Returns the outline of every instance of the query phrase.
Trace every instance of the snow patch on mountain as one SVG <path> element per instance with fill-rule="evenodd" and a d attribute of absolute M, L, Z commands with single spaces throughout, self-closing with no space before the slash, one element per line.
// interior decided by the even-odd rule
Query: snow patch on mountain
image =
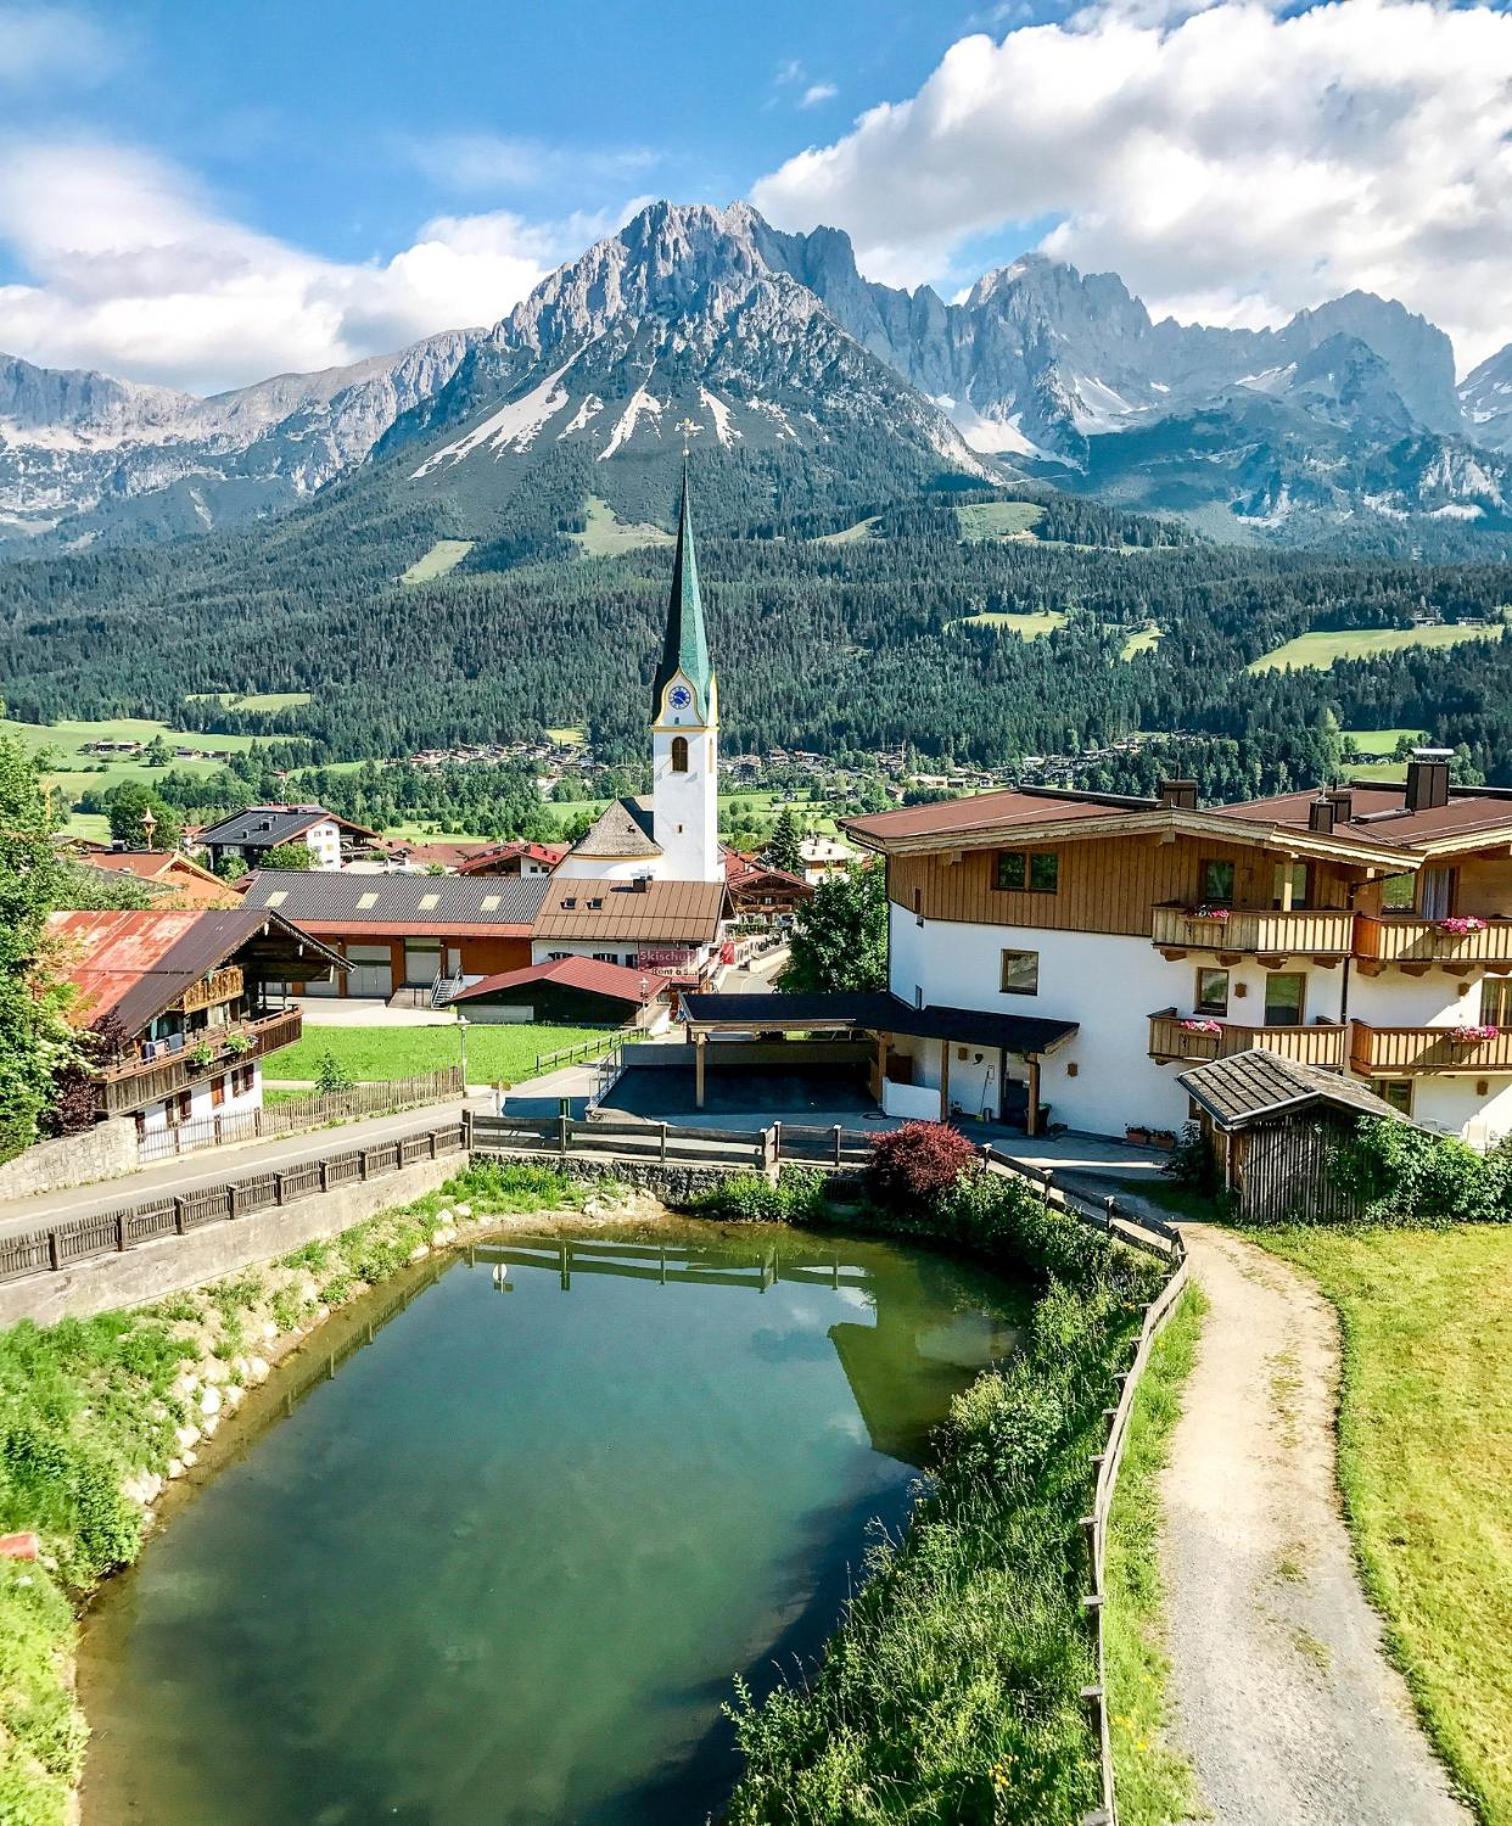
<path fill-rule="evenodd" d="M 701 402 L 712 418 L 717 441 L 723 448 L 731 448 L 743 435 L 734 425 L 732 412 L 727 404 L 705 387 L 700 387 L 699 394 Z"/>
<path fill-rule="evenodd" d="M 643 382 L 632 395 L 624 411 L 614 427 L 609 440 L 604 449 L 598 453 L 598 460 L 603 461 L 613 457 L 631 438 L 641 418 L 645 417 L 658 423 L 665 404 L 650 394 L 647 384 Z"/>
<path fill-rule="evenodd" d="M 529 448 L 544 425 L 566 407 L 570 397 L 560 382 L 578 358 L 579 350 L 522 397 L 507 403 L 461 438 L 434 453 L 413 472 L 412 479 L 419 479 L 445 463 L 457 463 L 485 444 L 497 453 L 508 448 L 522 452 Z"/>

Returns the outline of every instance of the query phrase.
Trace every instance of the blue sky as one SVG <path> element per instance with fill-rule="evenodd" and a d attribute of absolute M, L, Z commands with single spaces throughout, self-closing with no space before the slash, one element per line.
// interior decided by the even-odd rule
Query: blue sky
<path fill-rule="evenodd" d="M 1356 286 L 1398 298 L 1451 330 L 1464 366 L 1509 340 L 1503 303 L 1512 293 L 1512 17 L 1500 7 L 1439 0 L 1065 0 L 1062 4 L 765 0 L 761 5 L 429 0 L 0 0 L 0 351 L 199 391 L 357 359 L 450 327 L 497 321 L 537 280 L 652 196 L 721 203 L 748 196 L 779 226 L 846 228 L 867 276 L 951 292 L 1028 246 L 1123 279 L 1154 311 L 1192 321 L 1265 325 Z"/>

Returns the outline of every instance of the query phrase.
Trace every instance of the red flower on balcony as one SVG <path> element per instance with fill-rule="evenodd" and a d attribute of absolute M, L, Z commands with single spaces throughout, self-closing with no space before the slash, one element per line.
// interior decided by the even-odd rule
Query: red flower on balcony
<path fill-rule="evenodd" d="M 1499 1036 L 1499 1029 L 1496 1025 L 1481 1024 L 1479 1025 L 1461 1025 L 1451 1028 L 1449 1037 L 1452 1043 L 1459 1045 L 1470 1045 L 1496 1040 Z"/>
<path fill-rule="evenodd" d="M 1462 936 L 1480 932 L 1486 930 L 1486 921 L 1474 916 L 1453 916 L 1441 919 L 1436 922 L 1439 930 L 1449 935 Z"/>
<path fill-rule="evenodd" d="M 1229 920 L 1232 910 L 1225 906 L 1204 905 L 1189 910 L 1188 917 L 1200 920 L 1207 920 L 1223 923 Z"/>
<path fill-rule="evenodd" d="M 1220 1022 L 1209 1018 L 1193 1017 L 1180 1019 L 1179 1025 L 1182 1031 L 1190 1033 L 1216 1037 L 1221 1036 L 1222 1030 Z"/>

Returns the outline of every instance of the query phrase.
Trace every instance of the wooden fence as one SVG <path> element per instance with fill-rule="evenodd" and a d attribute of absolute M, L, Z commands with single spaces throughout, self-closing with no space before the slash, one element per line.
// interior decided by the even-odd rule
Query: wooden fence
<path fill-rule="evenodd" d="M 733 1130 L 632 1120 L 614 1121 L 474 1115 L 469 1119 L 475 1152 L 554 1155 L 564 1163 L 575 1157 L 731 1167 L 762 1171 L 783 1161 L 859 1171 L 870 1157 L 871 1133 L 777 1123 L 761 1130 Z"/>
<path fill-rule="evenodd" d="M 148 1131 L 138 1138 L 138 1165 L 145 1165 L 218 1145 L 279 1137 L 371 1116 L 394 1113 L 463 1095 L 461 1066 L 453 1066 L 437 1072 L 392 1080 L 358 1084 L 344 1091 L 311 1095 L 249 1111 L 220 1115 L 190 1123 Z"/>
<path fill-rule="evenodd" d="M 275 1171 L 257 1171 L 178 1195 L 166 1195 L 99 1213 L 64 1219 L 27 1232 L 0 1237 L 0 1282 L 65 1268 L 162 1238 L 186 1235 L 210 1223 L 235 1220 L 346 1185 L 377 1179 L 423 1160 L 463 1151 L 467 1132 L 463 1122 L 457 1121 L 382 1143 L 351 1149 Z"/>

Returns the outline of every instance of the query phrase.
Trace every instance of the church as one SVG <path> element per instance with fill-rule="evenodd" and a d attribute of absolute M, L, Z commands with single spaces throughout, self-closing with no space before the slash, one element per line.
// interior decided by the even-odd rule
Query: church
<path fill-rule="evenodd" d="M 652 794 L 613 801 L 556 868 L 555 879 L 724 883 L 726 866 L 718 835 L 718 692 L 704 621 L 692 527 L 688 478 L 685 468 L 665 637 L 651 693 Z"/>

